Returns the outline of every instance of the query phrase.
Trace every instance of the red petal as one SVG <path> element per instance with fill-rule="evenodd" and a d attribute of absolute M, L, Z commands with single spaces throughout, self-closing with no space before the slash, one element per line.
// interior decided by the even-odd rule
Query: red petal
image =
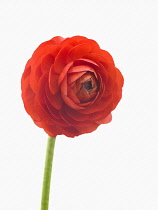
<path fill-rule="evenodd" d="M 48 100 L 45 93 L 46 85 L 48 78 L 48 72 L 41 77 L 41 78 L 39 82 L 39 86 L 37 96 L 36 106 L 38 109 L 38 115 L 40 116 L 41 120 L 48 124 L 58 124 L 64 126 L 68 125 L 62 120 L 61 119 L 60 115 L 57 109 L 54 108 Z M 37 102 L 38 100 L 38 104 Z"/>
<path fill-rule="evenodd" d="M 52 55 L 48 54 L 49 55 L 46 55 L 43 59 L 41 63 L 41 69 L 43 73 L 47 72 L 51 69 L 50 68 L 52 65 L 54 61 L 54 57 Z"/>
<path fill-rule="evenodd" d="M 87 40 L 87 38 L 86 37 L 78 36 L 74 36 L 70 38 L 67 38 L 60 43 L 59 46 L 59 47 L 63 47 L 62 48 L 67 45 L 75 46 L 78 45 L 81 40 Z"/>
<path fill-rule="evenodd" d="M 104 58 L 105 59 L 101 61 L 105 61 L 113 65 L 115 65 L 114 62 L 114 61 L 110 53 L 104 50 L 100 49 L 94 52 L 96 53 Z"/>
<path fill-rule="evenodd" d="M 116 76 L 116 68 L 114 64 L 113 60 L 112 60 L 109 58 L 111 55 L 109 54 L 107 54 L 109 53 L 105 51 L 104 53 L 108 53 L 106 54 L 109 55 L 109 57 L 108 56 L 106 57 L 103 57 L 102 54 L 92 53 L 86 56 L 86 58 L 87 58 L 94 61 L 98 64 L 99 68 L 102 66 L 102 70 L 104 67 L 104 71 L 102 73 L 106 71 L 107 72 L 113 77 L 111 78 L 115 78 Z"/>
<path fill-rule="evenodd" d="M 54 55 L 55 52 L 57 47 L 56 45 L 64 38 L 60 37 L 55 37 L 51 39 L 40 44 L 34 52 L 31 59 L 33 59 L 34 63 L 32 63 L 36 65 L 37 62 L 40 57 L 45 54 L 45 55 L 49 53 L 53 55 Z"/>
<path fill-rule="evenodd" d="M 80 110 L 78 111 L 84 114 L 89 114 L 104 110 L 110 103 L 111 105 L 111 103 L 113 99 L 111 95 L 110 95 L 106 98 L 101 98 L 100 100 L 96 100 L 95 103 L 92 104 L 84 108 L 86 109 L 82 110 Z M 111 106 L 113 106 L 112 104 Z"/>
<path fill-rule="evenodd" d="M 35 110 L 36 110 L 39 117 L 42 123 L 43 125 L 43 123 L 51 125 L 57 124 L 56 123 L 54 119 L 53 121 L 54 117 L 53 119 L 47 107 L 46 108 L 46 104 L 45 106 L 40 104 L 37 98 L 38 97 L 35 97 L 34 104 Z"/>
<path fill-rule="evenodd" d="M 74 61 L 74 66 L 83 65 L 91 66 L 92 68 L 96 66 L 98 67 L 98 64 L 93 61 L 89 59 L 83 58 L 79 59 L 78 59 Z M 91 65 L 92 63 L 93 67 Z"/>
<path fill-rule="evenodd" d="M 121 87 L 122 88 L 124 83 L 124 79 L 119 69 L 116 68 L 116 78 L 119 85 L 119 87 Z"/>
<path fill-rule="evenodd" d="M 31 65 L 33 69 L 37 67 L 36 66 L 40 64 L 44 56 L 48 54 L 52 54 L 49 52 L 52 51 L 53 57 L 56 51 L 56 48 L 58 47 L 50 45 L 44 45 L 46 46 L 42 47 L 38 50 L 37 49 L 39 48 L 36 49 L 31 58 Z"/>
<path fill-rule="evenodd" d="M 93 121 L 97 121 L 105 119 L 111 112 L 113 107 L 113 102 L 112 102 L 103 108 L 106 108 L 104 110 L 95 112 L 90 114 L 91 118 Z"/>
<path fill-rule="evenodd" d="M 67 91 L 67 78 L 65 77 L 66 78 L 62 81 L 61 86 L 61 94 L 64 101 L 68 106 L 74 109 L 84 109 L 84 108 L 79 106 L 70 99 L 67 94 L 68 94 Z"/>
<path fill-rule="evenodd" d="M 46 125 L 46 123 L 43 127 L 45 132 L 46 132 L 49 136 L 54 137 L 58 135 L 61 135 L 62 133 L 59 128 L 59 126 L 53 125 Z"/>
<path fill-rule="evenodd" d="M 118 91 L 120 92 L 116 92 L 118 93 L 114 96 L 113 101 L 113 111 L 115 109 L 122 97 L 122 91 Z"/>
<path fill-rule="evenodd" d="M 75 73 L 78 72 L 76 73 L 80 72 L 84 72 L 88 71 L 95 72 L 94 69 L 88 66 L 84 65 L 78 65 L 80 66 L 76 66 L 69 69 L 68 73 Z"/>
<path fill-rule="evenodd" d="M 81 104 L 85 105 L 83 104 L 86 103 L 88 100 L 88 103 L 92 101 L 89 100 L 94 100 L 94 98 L 96 95 L 96 93 L 95 92 L 90 95 L 89 94 L 87 90 L 83 88 L 82 91 L 81 93 L 81 91 L 77 93 L 77 96 L 80 100 Z"/>
<path fill-rule="evenodd" d="M 60 87 L 58 84 L 59 75 L 55 73 L 54 72 L 54 67 L 52 66 L 50 71 L 49 74 L 49 88 L 52 94 L 54 95 L 59 91 Z"/>
<path fill-rule="evenodd" d="M 72 138 L 81 134 L 79 132 L 75 127 L 71 126 L 69 127 L 62 127 L 61 125 L 60 129 L 62 133 L 63 134 L 67 136 L 68 137 L 72 137 Z"/>
<path fill-rule="evenodd" d="M 81 103 L 80 102 L 80 101 L 76 95 L 75 94 L 73 90 L 68 86 L 68 93 L 67 93 L 69 98 L 74 102 L 77 104 Z"/>
<path fill-rule="evenodd" d="M 60 109 L 61 109 L 63 102 L 60 92 L 57 92 L 57 93 L 53 95 L 50 90 L 48 85 L 47 83 L 45 89 L 46 95 L 48 99 L 52 105 L 54 107 L 59 110 Z"/>
<path fill-rule="evenodd" d="M 101 50 L 97 52 L 99 53 L 108 60 L 108 62 L 112 64 L 113 65 L 115 65 L 114 62 L 113 58 L 109 52 L 101 49 Z"/>
<path fill-rule="evenodd" d="M 107 67 L 109 63 L 110 64 L 112 63 L 110 62 L 109 61 L 107 56 L 107 58 L 102 56 L 101 54 L 97 53 L 91 53 L 85 56 L 86 59 L 89 59 L 93 61 L 98 64 L 99 63 L 104 63 L 104 67 Z"/>
<path fill-rule="evenodd" d="M 64 109 L 62 109 L 61 111 L 60 109 L 60 114 L 62 118 L 65 122 L 71 126 L 78 127 L 86 127 L 91 124 L 91 121 L 87 120 L 83 121 L 77 121 L 73 119 L 68 115 Z"/>
<path fill-rule="evenodd" d="M 41 76 L 42 76 L 41 65 L 37 65 L 39 66 L 35 66 L 37 67 L 33 69 L 34 68 L 31 69 L 30 80 L 30 85 L 33 91 L 36 93 L 38 88 L 38 83 Z"/>
<path fill-rule="evenodd" d="M 77 121 L 81 121 L 88 120 L 90 118 L 89 115 L 85 114 L 83 114 L 79 112 L 76 110 L 69 108 L 71 107 L 65 106 L 65 112 L 72 118 Z"/>
<path fill-rule="evenodd" d="M 68 75 L 68 83 L 69 85 L 73 83 L 84 74 L 86 73 L 84 72 L 77 72 L 79 73 L 75 72 L 77 73 L 72 74 L 74 73 Z"/>
<path fill-rule="evenodd" d="M 96 130 L 99 125 L 100 124 L 98 124 L 94 122 L 95 123 L 91 123 L 89 126 L 85 127 L 79 127 L 77 128 L 80 133 L 81 134 L 90 133 Z"/>
<path fill-rule="evenodd" d="M 95 76 L 97 79 L 101 78 L 100 74 L 103 74 L 104 82 L 105 83 L 107 75 L 107 72 L 106 72 L 104 67 L 100 64 L 100 66 L 98 65 L 94 62 L 90 60 L 86 59 L 78 59 L 80 60 L 76 60 L 74 63 L 74 67 L 72 69 L 73 72 L 75 69 L 79 71 L 78 69 L 80 68 L 77 68 L 81 66 L 84 70 L 84 68 L 88 71 L 89 71 L 93 72 Z M 68 71 L 71 73 L 71 70 Z M 100 85 L 102 85 L 101 83 Z"/>
<path fill-rule="evenodd" d="M 78 44 L 81 40 L 87 40 L 87 38 L 83 36 L 76 35 L 76 36 L 71 37 L 72 40 L 76 40 Z"/>
<path fill-rule="evenodd" d="M 110 114 L 104 119 L 96 121 L 98 124 L 106 124 L 111 122 L 112 120 L 112 115 Z"/>
<path fill-rule="evenodd" d="M 46 72 L 47 73 L 43 74 L 39 81 L 38 86 L 37 96 L 38 100 L 40 103 L 41 104 L 45 104 L 45 98 L 44 100 L 45 94 L 45 88 L 46 84 L 48 81 L 48 73 Z"/>
<path fill-rule="evenodd" d="M 76 39 L 69 38 L 67 38 L 63 40 L 58 46 L 62 48 L 65 46 L 69 45 L 73 46 L 77 45 L 78 41 L 74 40 Z"/>
<path fill-rule="evenodd" d="M 51 40 L 55 42 L 56 45 L 60 44 L 64 39 L 64 38 L 60 36 L 55 36 L 57 37 L 53 37 Z"/>
<path fill-rule="evenodd" d="M 60 74 L 66 65 L 67 64 L 66 59 L 68 53 L 72 48 L 72 46 L 70 45 L 68 45 L 64 47 L 60 50 L 55 59 L 54 66 L 54 71 L 59 74 Z"/>
<path fill-rule="evenodd" d="M 97 50 L 101 49 L 100 48 L 97 42 L 91 39 L 83 39 L 79 41 L 79 44 L 86 43 L 90 44 L 92 47 L 94 52 Z"/>
<path fill-rule="evenodd" d="M 68 63 L 80 58 L 81 58 L 86 55 L 89 54 L 92 50 L 92 46 L 90 44 L 84 43 L 85 44 L 80 44 L 72 48 L 68 54 L 67 59 Z"/>
<path fill-rule="evenodd" d="M 65 103 L 70 107 L 77 110 L 81 109 L 85 109 L 83 107 L 79 106 L 72 101 L 69 97 L 63 94 L 62 93 L 62 97 Z"/>
<path fill-rule="evenodd" d="M 22 97 L 24 104 L 24 106 L 27 112 L 33 119 L 34 120 L 40 121 L 38 120 L 40 120 L 38 116 L 34 107 L 34 100 L 36 95 L 35 94 L 32 90 L 30 86 L 29 79 L 29 77 L 27 77 L 23 83 L 22 88 Z"/>
<path fill-rule="evenodd" d="M 46 96 L 45 98 L 45 102 L 47 107 L 53 118 L 57 119 L 61 119 L 61 117 L 59 113 L 59 110 L 55 109 L 52 105 L 47 98 Z M 64 125 L 66 124 L 61 124 Z"/>
<path fill-rule="evenodd" d="M 51 105 L 47 99 L 46 100 L 46 105 L 48 109 L 52 116 L 51 118 L 54 122 L 55 125 L 65 126 L 65 127 L 69 126 L 68 123 L 63 120 L 59 111 L 60 110 L 57 110 Z"/>
<path fill-rule="evenodd" d="M 69 97 L 63 94 L 62 95 L 63 99 L 66 104 L 70 107 L 77 110 L 81 109 L 85 109 L 83 107 L 79 106 L 72 101 Z"/>
<path fill-rule="evenodd" d="M 30 59 L 29 61 L 28 59 L 27 65 L 26 63 L 25 69 L 22 75 L 21 82 L 22 82 L 30 75 L 31 71 Z"/>
<path fill-rule="evenodd" d="M 69 70 L 73 63 L 71 62 L 67 64 L 64 68 L 59 77 L 58 83 L 60 86 L 60 84 L 67 74 L 68 70 Z"/>
<path fill-rule="evenodd" d="M 45 73 L 41 78 L 39 82 L 37 96 L 35 97 L 34 104 L 35 110 L 36 110 L 39 117 L 42 122 L 43 120 L 42 124 L 44 121 L 44 123 L 53 125 L 55 123 L 54 118 L 48 109 L 46 105 L 45 96 L 45 86 L 48 81 L 48 73 Z"/>
<path fill-rule="evenodd" d="M 36 125 L 41 128 L 43 128 L 42 122 L 40 121 L 38 121 L 34 120 L 35 125 Z"/>

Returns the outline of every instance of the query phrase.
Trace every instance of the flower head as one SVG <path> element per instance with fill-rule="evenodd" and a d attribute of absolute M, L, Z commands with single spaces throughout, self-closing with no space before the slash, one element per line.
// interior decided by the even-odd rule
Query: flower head
<path fill-rule="evenodd" d="M 122 97 L 123 77 L 119 70 L 115 66 L 112 56 L 107 51 L 100 49 L 99 45 L 93 40 L 80 36 L 75 36 L 70 38 L 55 37 L 50 40 L 43 43 L 35 50 L 32 56 L 27 63 L 21 81 L 23 103 L 27 112 L 32 118 L 35 124 L 40 127 L 43 128 L 48 135 L 53 136 L 64 134 L 69 137 L 77 136 L 85 133 L 89 133 L 93 131 L 101 124 L 109 123 L 112 120 L 111 113 L 115 108 Z"/>

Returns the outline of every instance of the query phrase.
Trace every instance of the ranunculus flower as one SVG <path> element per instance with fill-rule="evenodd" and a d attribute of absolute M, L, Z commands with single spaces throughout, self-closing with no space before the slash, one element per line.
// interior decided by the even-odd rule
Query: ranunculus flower
<path fill-rule="evenodd" d="M 109 123 L 112 120 L 111 113 L 116 107 L 122 96 L 123 77 L 119 70 L 115 66 L 112 56 L 107 51 L 100 49 L 99 45 L 93 40 L 80 36 L 76 36 L 64 39 L 64 38 L 58 36 L 41 44 L 35 51 L 27 63 L 21 80 L 22 88 L 22 97 L 26 111 L 31 117 L 36 125 L 44 129 L 49 136 L 54 136 L 63 134 L 69 137 L 74 137 L 85 133 L 89 133 L 93 131 L 101 124 Z"/>

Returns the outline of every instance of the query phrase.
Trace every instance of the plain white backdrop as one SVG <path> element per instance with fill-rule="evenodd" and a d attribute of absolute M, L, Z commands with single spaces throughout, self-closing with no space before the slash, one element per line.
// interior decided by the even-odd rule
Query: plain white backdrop
<path fill-rule="evenodd" d="M 82 0 L 78 1 L 68 0 L 23 1 L 17 0 L 1 0 L 0 5 L 0 130 L 0 210 L 31 210 L 40 209 L 41 191 L 47 136 L 42 129 L 37 128 L 24 110 L 21 98 L 20 80 L 26 63 L 35 49 L 40 43 L 58 35 L 65 37 L 80 35 L 96 40 L 102 48 L 108 51 L 112 54 L 116 65 L 121 71 L 125 79 L 125 84 L 123 90 L 123 98 L 113 113 L 113 120 L 110 124 L 100 126 L 95 132 L 72 139 L 62 136 L 57 137 L 54 160 L 50 199 L 50 210 L 152 210 L 158 210 L 158 102 L 157 98 L 158 92 L 158 2 L 154 0 L 130 0 L 126 1 L 108 0 Z"/>

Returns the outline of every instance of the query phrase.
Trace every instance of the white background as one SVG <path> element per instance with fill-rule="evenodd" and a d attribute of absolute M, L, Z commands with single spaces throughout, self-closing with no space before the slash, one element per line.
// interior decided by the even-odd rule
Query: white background
<path fill-rule="evenodd" d="M 21 98 L 20 81 L 26 62 L 40 43 L 58 35 L 65 37 L 80 35 L 96 40 L 102 48 L 110 52 L 115 60 L 116 65 L 124 75 L 125 83 L 123 90 L 123 99 L 113 113 L 113 120 L 110 124 L 100 126 L 95 132 L 72 139 L 59 135 L 56 143 L 50 199 L 50 210 L 158 210 L 158 99 L 158 2 L 154 0 L 130 0 L 126 1 L 108 0 L 80 0 L 76 1 L 70 0 L 46 0 L 40 1 L 0 0 L 0 129 L 0 210 L 31 210 L 40 209 L 41 189 L 47 136 L 42 129 L 37 128 L 24 110 Z"/>

